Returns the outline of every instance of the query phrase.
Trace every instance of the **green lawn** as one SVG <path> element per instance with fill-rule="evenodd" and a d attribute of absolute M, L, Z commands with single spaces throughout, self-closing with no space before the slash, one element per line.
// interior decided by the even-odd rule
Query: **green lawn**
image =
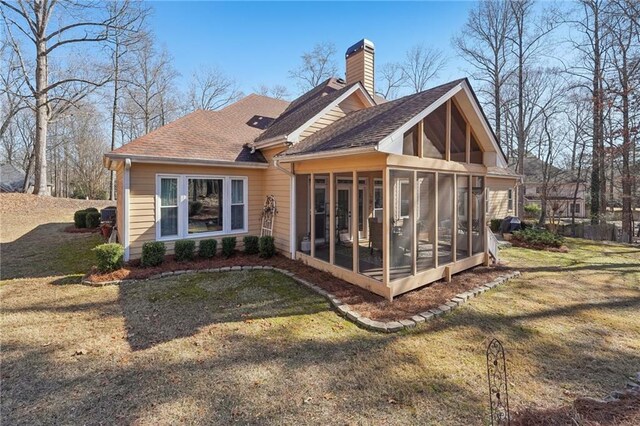
<path fill-rule="evenodd" d="M 578 396 L 601 397 L 624 386 L 626 378 L 640 369 L 640 248 L 569 239 L 567 255 L 512 248 L 501 252 L 524 275 L 475 299 L 453 313 L 410 331 L 389 335 L 368 332 L 337 316 L 323 299 L 276 272 L 260 271 L 184 275 L 143 282 L 99 288 L 81 286 L 41 270 L 16 256 L 7 261 L 3 245 L 3 267 L 27 278 L 5 282 L 0 291 L 2 310 L 0 317 L 2 357 L 1 422 L 5 424 L 59 423 L 126 423 L 149 424 L 187 423 L 316 424 L 484 424 L 488 412 L 485 355 L 486 344 L 495 336 L 503 342 L 507 351 L 511 409 L 554 407 L 569 404 Z M 93 244 L 86 236 L 74 235 L 57 246 L 55 237 L 35 255 L 41 258 L 66 258 L 70 240 L 74 248 Z M 80 267 L 91 262 L 79 250 L 70 263 L 40 262 L 58 274 L 74 277 Z"/>

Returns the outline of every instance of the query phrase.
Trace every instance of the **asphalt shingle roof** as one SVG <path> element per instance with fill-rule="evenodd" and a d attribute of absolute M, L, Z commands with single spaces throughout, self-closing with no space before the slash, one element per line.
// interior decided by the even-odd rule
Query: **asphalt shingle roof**
<path fill-rule="evenodd" d="M 22 192 L 25 176 L 25 172 L 13 165 L 8 163 L 6 164 L 0 164 L 0 190 L 3 192 Z M 33 183 L 33 177 L 30 176 L 29 183 Z"/>
<path fill-rule="evenodd" d="M 247 147 L 265 128 L 266 124 L 276 119 L 289 106 L 288 102 L 263 96 L 252 94 L 218 111 L 197 110 L 179 119 L 134 140 L 111 152 L 111 154 L 189 159 L 249 162 L 266 162 L 259 150 L 252 154 L 251 149 Z"/>
<path fill-rule="evenodd" d="M 296 130 L 311 118 L 317 114 L 347 91 L 357 83 L 346 86 L 335 78 L 330 78 L 292 102 L 289 106 L 265 131 L 256 138 L 255 142 L 258 142 L 280 136 L 284 136 Z"/>
<path fill-rule="evenodd" d="M 392 133 L 413 117 L 436 101 L 466 79 L 458 79 L 422 92 L 368 108 L 352 112 L 331 125 L 326 127 L 311 135 L 282 154 L 282 156 L 316 153 L 325 151 L 345 149 L 375 145 L 384 138 Z"/>

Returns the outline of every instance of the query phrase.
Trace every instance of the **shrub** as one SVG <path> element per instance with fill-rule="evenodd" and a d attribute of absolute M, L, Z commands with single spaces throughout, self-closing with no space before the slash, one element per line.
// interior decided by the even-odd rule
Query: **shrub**
<path fill-rule="evenodd" d="M 243 238 L 244 246 L 244 252 L 251 255 L 259 253 L 259 238 L 256 236 L 247 236 Z"/>
<path fill-rule="evenodd" d="M 76 228 L 86 228 L 86 217 L 88 213 L 86 210 L 79 210 L 74 213 L 74 223 Z"/>
<path fill-rule="evenodd" d="M 175 242 L 174 251 L 175 256 L 175 260 L 179 262 L 193 260 L 195 253 L 195 241 L 191 240 L 183 239 Z"/>
<path fill-rule="evenodd" d="M 101 214 L 98 212 L 88 211 L 86 214 L 85 222 L 86 224 L 86 228 L 92 228 L 90 229 L 97 228 L 100 224 L 101 218 Z"/>
<path fill-rule="evenodd" d="M 502 222 L 502 219 L 491 219 L 490 222 L 490 227 L 491 231 L 495 233 L 500 231 Z"/>
<path fill-rule="evenodd" d="M 532 203 L 531 203 L 524 206 L 525 215 L 530 218 L 535 219 L 539 219 L 541 213 L 541 209 L 540 205 Z"/>
<path fill-rule="evenodd" d="M 543 229 L 531 228 L 525 228 L 527 229 L 513 232 L 513 240 L 536 246 L 551 247 L 557 248 L 562 246 L 564 239 L 563 237 Z"/>
<path fill-rule="evenodd" d="M 205 258 L 212 258 L 215 256 L 217 248 L 217 240 L 213 239 L 201 240 L 199 244 L 199 249 L 198 253 L 200 257 Z"/>
<path fill-rule="evenodd" d="M 97 208 L 93 207 L 88 207 L 90 208 L 86 208 L 85 211 L 90 212 L 99 212 L 99 210 Z"/>
<path fill-rule="evenodd" d="M 275 254 L 275 244 L 273 236 L 264 236 L 260 238 L 259 243 L 259 247 L 260 257 L 267 258 L 273 257 Z"/>
<path fill-rule="evenodd" d="M 142 249 L 141 265 L 145 267 L 151 267 L 160 265 L 164 261 L 164 257 L 166 252 L 166 245 L 162 242 L 147 242 L 143 244 Z"/>
<path fill-rule="evenodd" d="M 236 242 L 236 237 L 226 237 L 222 238 L 222 255 L 226 258 L 230 257 L 234 254 L 236 246 L 237 240 Z"/>
<path fill-rule="evenodd" d="M 114 271 L 121 268 L 123 265 L 124 253 L 124 249 L 122 245 L 113 243 L 99 245 L 91 250 L 96 254 L 97 262 L 97 267 L 99 271 L 105 273 Z"/>

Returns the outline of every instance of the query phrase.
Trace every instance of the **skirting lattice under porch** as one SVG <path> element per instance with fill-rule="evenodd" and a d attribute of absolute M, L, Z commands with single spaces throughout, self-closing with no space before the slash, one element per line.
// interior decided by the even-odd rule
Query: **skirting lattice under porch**
<path fill-rule="evenodd" d="M 385 322 L 373 320 L 360 314 L 331 293 L 308 281 L 298 277 L 290 271 L 270 266 L 233 266 L 198 270 L 190 270 L 168 271 L 150 277 L 144 280 L 149 280 L 191 273 L 198 273 L 209 272 L 214 273 L 253 270 L 272 270 L 288 276 L 300 284 L 312 290 L 327 299 L 339 315 L 368 330 L 390 333 L 412 328 L 451 311 L 471 299 L 508 281 L 520 275 L 520 271 L 514 271 L 499 277 L 490 282 L 461 293 L 439 306 L 405 319 Z M 82 284 L 97 287 L 109 285 L 117 285 L 123 282 L 138 280 L 117 280 L 97 283 L 83 279 Z"/>

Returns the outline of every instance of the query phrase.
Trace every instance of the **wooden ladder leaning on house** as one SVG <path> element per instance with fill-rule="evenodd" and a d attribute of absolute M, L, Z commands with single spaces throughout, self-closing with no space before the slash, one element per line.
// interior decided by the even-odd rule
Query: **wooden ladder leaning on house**
<path fill-rule="evenodd" d="M 276 205 L 276 201 L 275 196 L 269 194 L 266 198 L 262 213 L 261 222 L 261 229 L 260 236 L 273 236 L 274 219 L 277 212 Z"/>

